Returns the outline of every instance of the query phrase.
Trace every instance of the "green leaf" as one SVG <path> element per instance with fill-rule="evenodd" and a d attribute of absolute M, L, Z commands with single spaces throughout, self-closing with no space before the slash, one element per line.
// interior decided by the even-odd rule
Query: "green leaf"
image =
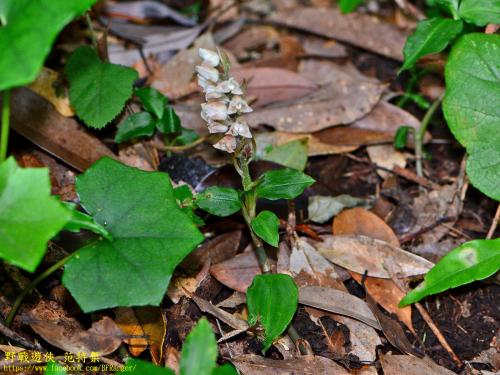
<path fill-rule="evenodd" d="M 458 20 L 459 19 L 458 12 L 459 0 L 437 0 L 436 3 L 446 10 L 452 15 L 454 20 Z"/>
<path fill-rule="evenodd" d="M 467 170 L 471 183 L 483 193 L 496 200 L 500 200 L 500 134 L 498 128 L 500 121 L 500 54 L 500 36 L 472 33 L 464 36 L 454 45 L 445 69 L 446 93 L 443 105 L 443 113 L 452 132 L 457 139 L 466 149 L 469 155 L 467 162 Z"/>
<path fill-rule="evenodd" d="M 158 121 L 156 125 L 158 130 L 164 134 L 175 133 L 181 131 L 181 123 L 180 119 L 172 107 L 168 106 L 170 107 L 166 107 L 162 118 Z"/>
<path fill-rule="evenodd" d="M 261 275 L 256 275 L 251 285 L 247 290 L 247 305 L 249 314 L 248 321 L 249 325 L 253 326 L 259 324 L 264 328 L 263 349 L 264 352 L 272 345 L 273 341 L 283 333 L 290 323 L 296 311 L 298 302 L 298 289 L 294 281 L 289 275 L 283 274 L 265 274 Z"/>
<path fill-rule="evenodd" d="M 361 5 L 364 1 L 365 0 L 339 0 L 339 7 L 342 13 L 345 14 L 350 13 L 356 10 L 360 4 Z"/>
<path fill-rule="evenodd" d="M 115 142 L 120 143 L 126 141 L 130 139 L 136 138 L 144 136 L 152 136 L 155 130 L 155 123 L 153 118 L 150 113 L 146 112 L 139 112 L 133 114 L 129 116 L 119 125 L 118 130 L 115 137 Z"/>
<path fill-rule="evenodd" d="M 95 50 L 89 47 L 83 46 L 74 51 L 66 65 L 65 69 L 70 85 L 69 94 L 70 100 L 78 116 L 89 126 L 97 128 L 102 128 L 116 117 L 122 110 L 126 102 L 132 94 L 134 81 L 138 78 L 138 73 L 134 69 L 119 65 L 102 62 L 99 58 Z"/>
<path fill-rule="evenodd" d="M 459 8 L 459 16 L 469 23 L 472 23 L 478 26 L 484 26 L 489 23 L 496 24 L 500 24 L 500 5 L 498 0 L 461 0 Z"/>
<path fill-rule="evenodd" d="M 225 364 L 221 366 L 214 369 L 212 373 L 212 375 L 238 375 L 238 373 L 234 366 L 230 364 Z"/>
<path fill-rule="evenodd" d="M 50 184 L 48 168 L 32 168 L 24 169 L 17 166 L 16 161 L 12 157 L 0 164 L 0 257 L 17 266 L 31 272 L 35 271 L 46 251 L 47 242 L 61 230 L 70 217 L 70 212 L 64 208 L 58 200 L 50 195 Z"/>
<path fill-rule="evenodd" d="M 81 248 L 78 252 L 66 265 L 62 281 L 85 312 L 118 306 L 160 305 L 174 269 L 191 250 L 203 240 L 203 236 L 185 214 L 178 207 L 168 175 L 160 172 L 147 172 L 126 166 L 110 158 L 102 158 L 77 179 L 76 186 L 82 205 L 95 221 L 105 227 L 113 237 L 113 241 L 101 239 Z"/>
<path fill-rule="evenodd" d="M 197 206 L 213 215 L 222 217 L 231 215 L 237 212 L 241 209 L 241 204 L 239 195 L 236 189 L 212 186 L 195 196 L 195 202 Z"/>
<path fill-rule="evenodd" d="M 264 160 L 271 161 L 280 164 L 284 166 L 302 171 L 304 170 L 307 162 L 308 152 L 308 141 L 306 137 L 305 139 L 292 141 L 278 146 L 274 147 L 261 158 Z"/>
<path fill-rule="evenodd" d="M 444 18 L 433 18 L 426 20 L 420 21 L 414 33 L 408 37 L 403 50 L 404 58 L 404 63 L 398 73 L 410 68 L 422 57 L 431 54 L 443 51 L 453 39 L 459 35 L 463 27 L 463 22 L 459 20 L 455 20 Z"/>
<path fill-rule="evenodd" d="M 309 186 L 316 182 L 311 177 L 297 170 L 287 168 L 285 169 L 274 170 L 264 173 L 259 184 L 256 189 L 257 195 L 262 198 L 273 200 L 280 199 L 292 199 L 298 196 Z"/>
<path fill-rule="evenodd" d="M 141 101 L 143 105 L 146 110 L 154 115 L 157 119 L 161 119 L 163 116 L 165 107 L 167 104 L 167 98 L 161 93 L 155 89 L 150 87 L 145 87 L 136 90 L 135 94 Z"/>
<path fill-rule="evenodd" d="M 500 238 L 493 240 L 474 240 L 463 244 L 450 252 L 439 261 L 426 275 L 423 282 L 416 288 L 407 294 L 400 302 L 399 306 L 402 307 L 417 302 L 426 296 L 436 294 L 440 292 L 479 280 L 487 278 L 497 272 L 500 268 Z"/>
<path fill-rule="evenodd" d="M 266 242 L 274 247 L 278 247 L 279 239 L 279 219 L 273 212 L 265 210 L 261 212 L 252 220 L 251 225 L 253 232 L 258 236 Z"/>
<path fill-rule="evenodd" d="M 198 134 L 193 130 L 191 129 L 181 128 L 181 134 L 174 138 L 174 139 L 171 144 L 178 145 L 186 145 L 191 143 L 195 141 L 199 138 Z"/>
<path fill-rule="evenodd" d="M 84 213 L 77 210 L 76 204 L 69 202 L 63 202 L 64 206 L 68 209 L 71 214 L 68 222 L 64 226 L 63 230 L 74 232 L 78 232 L 82 229 L 86 229 L 98 234 L 111 241 L 113 239 L 111 235 L 102 225 L 98 223 L 90 216 Z"/>
<path fill-rule="evenodd" d="M 6 25 L 0 27 L 0 45 L 2 49 L 0 61 L 0 91 L 13 87 L 21 86 L 32 82 L 38 75 L 57 35 L 72 19 L 81 14 L 97 1 L 95 0 L 75 0 L 71 1 L 65 0 L 2 0 L 1 5 L 2 18 Z"/>
<path fill-rule="evenodd" d="M 180 371 L 180 375 L 211 375 L 216 366 L 217 354 L 218 349 L 216 339 L 209 322 L 203 317 L 192 330 L 187 337 L 183 346 L 181 356 Z"/>
<path fill-rule="evenodd" d="M 49 361 L 48 363 L 47 361 L 46 368 L 44 374 L 45 375 L 63 375 L 67 374 L 63 366 L 59 365 L 58 363 L 53 361 Z"/>
<path fill-rule="evenodd" d="M 413 128 L 409 126 L 400 126 L 397 130 L 395 135 L 394 138 L 393 147 L 397 150 L 403 150 L 406 146 L 408 137 L 410 132 Z"/>
<path fill-rule="evenodd" d="M 150 362 L 132 358 L 128 359 L 124 368 L 120 373 L 126 374 L 137 375 L 175 375 L 174 371 L 168 368 L 160 367 L 155 365 Z"/>

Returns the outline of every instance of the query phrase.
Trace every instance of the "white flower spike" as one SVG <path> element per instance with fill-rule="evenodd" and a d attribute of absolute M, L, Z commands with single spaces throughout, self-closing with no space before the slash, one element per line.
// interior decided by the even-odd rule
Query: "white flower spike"
<path fill-rule="evenodd" d="M 200 48 L 199 51 L 199 55 L 202 59 L 204 64 L 205 64 L 212 67 L 216 67 L 218 66 L 220 62 L 220 58 L 218 53 L 204 48 Z"/>
<path fill-rule="evenodd" d="M 200 77 L 201 77 L 206 80 L 211 81 L 215 83 L 219 80 L 219 71 L 213 67 L 209 67 L 202 65 L 200 66 L 196 66 L 196 70 Z"/>

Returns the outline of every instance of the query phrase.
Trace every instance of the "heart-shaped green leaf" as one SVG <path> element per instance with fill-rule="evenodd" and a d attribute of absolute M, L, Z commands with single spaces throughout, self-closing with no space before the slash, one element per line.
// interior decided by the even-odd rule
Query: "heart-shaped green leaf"
<path fill-rule="evenodd" d="M 159 305 L 163 297 L 175 268 L 190 251 L 203 240 L 203 236 L 185 214 L 178 207 L 168 175 L 160 172 L 147 172 L 126 166 L 110 158 L 102 158 L 77 179 L 77 190 L 83 207 L 95 220 L 106 228 L 113 237 L 114 241 L 100 239 L 80 249 L 76 255 L 67 263 L 63 277 L 63 283 L 67 287 L 85 312 L 117 306 Z"/>
<path fill-rule="evenodd" d="M 315 180 L 309 176 L 299 171 L 288 168 L 275 170 L 264 173 L 259 184 L 256 189 L 257 196 L 271 200 L 282 199 L 292 199 L 298 196 L 309 186 L 313 184 Z"/>
<path fill-rule="evenodd" d="M 443 51 L 453 39 L 459 35 L 463 27 L 463 22 L 460 20 L 454 20 L 446 18 L 436 18 L 420 21 L 414 33 L 408 37 L 403 50 L 404 58 L 404 62 L 399 72 L 403 71 L 410 68 L 422 57 L 433 53 L 437 53 Z"/>
<path fill-rule="evenodd" d="M 202 318 L 188 335 L 182 348 L 180 368 L 180 375 L 211 375 L 216 366 L 217 354 L 218 349 L 216 339 L 209 322 L 204 318 Z"/>
<path fill-rule="evenodd" d="M 459 8 L 459 16 L 468 22 L 474 24 L 478 26 L 484 26 L 489 23 L 496 24 L 500 24 L 500 5 L 498 0 L 461 0 Z"/>
<path fill-rule="evenodd" d="M 272 345 L 273 341 L 281 335 L 289 325 L 296 311 L 298 302 L 298 289 L 294 281 L 289 275 L 283 274 L 265 274 L 255 276 L 251 285 L 247 290 L 247 304 L 249 313 L 248 322 L 251 326 L 259 324 L 264 328 L 263 348 L 264 352 Z"/>
<path fill-rule="evenodd" d="M 445 70 L 446 94 L 443 104 L 443 111 L 448 124 L 452 132 L 459 142 L 466 148 L 469 155 L 467 162 L 467 172 L 472 184 L 485 194 L 494 199 L 500 200 L 500 132 L 498 131 L 500 122 L 500 36 L 472 33 L 464 36 L 455 44 L 452 50 Z"/>
<path fill-rule="evenodd" d="M 472 282 L 472 281 L 484 279 L 492 275 L 500 269 L 500 238 L 493 240 L 474 240 L 463 244 L 450 252 L 444 257 L 427 273 L 423 282 L 417 287 L 406 295 L 401 301 L 399 305 L 402 307 L 417 302 L 426 296 L 431 295 Z"/>
<path fill-rule="evenodd" d="M 198 207 L 214 215 L 222 217 L 232 215 L 240 210 L 241 206 L 239 195 L 236 189 L 213 186 L 196 195 L 195 202 Z"/>
<path fill-rule="evenodd" d="M 2 49 L 0 61 L 0 91 L 13 87 L 21 86 L 31 82 L 36 78 L 46 58 L 57 35 L 67 23 L 90 7 L 97 0 L 36 0 L 2 0 L 0 9 L 3 26 L 0 27 L 0 45 Z"/>
<path fill-rule="evenodd" d="M 261 212 L 252 220 L 251 225 L 253 232 L 258 236 L 266 242 L 274 247 L 278 247 L 279 239 L 279 219 L 273 212 L 265 210 Z"/>
<path fill-rule="evenodd" d="M 158 119 L 161 119 L 163 115 L 165 107 L 167 103 L 167 99 L 165 96 L 155 89 L 150 87 L 146 87 L 135 90 L 135 94 L 141 101 L 145 109 L 152 114 Z"/>
<path fill-rule="evenodd" d="M 150 113 L 146 112 L 139 112 L 133 114 L 129 116 L 119 125 L 118 130 L 115 137 L 115 142 L 119 143 L 135 138 L 145 136 L 150 136 L 154 133 L 155 129 L 155 122 L 153 118 Z"/>
<path fill-rule="evenodd" d="M 65 68 L 70 84 L 69 94 L 71 103 L 74 107 L 78 116 L 90 127 L 101 128 L 114 119 L 122 110 L 126 102 L 132 94 L 134 81 L 138 78 L 138 74 L 134 69 L 119 65 L 102 62 L 99 58 L 96 51 L 89 47 L 84 46 L 77 49 L 70 57 Z"/>
<path fill-rule="evenodd" d="M 27 169 L 19 168 L 12 157 L 0 164 L 0 257 L 17 266 L 31 272 L 35 270 L 45 254 L 47 242 L 61 230 L 71 216 L 69 210 L 65 209 L 59 201 L 50 195 L 50 183 L 48 169 L 44 168 L 31 168 Z"/>

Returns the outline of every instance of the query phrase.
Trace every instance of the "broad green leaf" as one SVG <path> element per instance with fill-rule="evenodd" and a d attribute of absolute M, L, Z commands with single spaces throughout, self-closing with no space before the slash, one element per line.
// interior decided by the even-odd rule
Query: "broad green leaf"
<path fill-rule="evenodd" d="M 214 215 L 223 217 L 231 215 L 237 212 L 241 209 L 241 204 L 239 195 L 237 190 L 231 188 L 227 188 L 214 186 L 208 188 L 195 196 L 195 202 L 198 207 Z"/>
<path fill-rule="evenodd" d="M 474 24 L 478 26 L 484 26 L 489 23 L 496 24 L 500 24 L 500 4 L 498 0 L 461 0 L 459 8 L 459 16 L 468 22 Z"/>
<path fill-rule="evenodd" d="M 166 107 L 162 117 L 156 124 L 158 130 L 164 134 L 175 133 L 181 131 L 181 121 L 180 119 L 171 106 Z"/>
<path fill-rule="evenodd" d="M 346 14 L 355 11 L 359 5 L 360 5 L 365 1 L 363 0 L 339 0 L 339 7 L 342 13 Z"/>
<path fill-rule="evenodd" d="M 124 369 L 119 372 L 123 374 L 140 375 L 175 375 L 174 371 L 168 368 L 157 366 L 149 362 L 137 359 L 131 358 L 127 360 Z"/>
<path fill-rule="evenodd" d="M 84 46 L 77 49 L 70 57 L 66 65 L 65 69 L 70 85 L 69 94 L 70 100 L 78 116 L 89 126 L 96 128 L 102 128 L 116 117 L 122 110 L 126 102 L 132 94 L 134 81 L 138 78 L 138 73 L 134 69 L 119 65 L 102 62 L 99 58 L 96 51 L 89 47 Z"/>
<path fill-rule="evenodd" d="M 72 19 L 81 14 L 97 1 L 95 0 L 75 0 L 71 1 L 65 0 L 2 0 L 0 9 L 2 20 L 6 25 L 0 27 L 0 44 L 1 48 L 0 69 L 0 91 L 13 87 L 21 86 L 32 82 L 38 75 L 57 35 Z"/>
<path fill-rule="evenodd" d="M 265 210 L 261 212 L 252 220 L 251 225 L 253 232 L 258 236 L 266 242 L 274 247 L 278 247 L 279 239 L 279 219 L 273 212 Z"/>
<path fill-rule="evenodd" d="M 292 169 L 286 168 L 284 169 L 274 170 L 264 173 L 259 184 L 256 189 L 257 195 L 262 198 L 273 200 L 280 199 L 292 199 L 298 196 L 309 186 L 313 184 L 315 180 L 309 176 L 299 171 Z"/>
<path fill-rule="evenodd" d="M 500 200 L 500 134 L 498 130 L 500 122 L 500 36 L 474 33 L 465 35 L 456 42 L 451 52 L 445 71 L 446 93 L 443 105 L 443 111 L 448 124 L 452 132 L 459 142 L 466 148 L 469 155 L 467 162 L 467 172 L 472 184 L 485 194 L 496 200 Z"/>
<path fill-rule="evenodd" d="M 459 35 L 463 27 L 463 22 L 459 20 L 455 20 L 444 18 L 434 18 L 426 20 L 420 21 L 414 33 L 408 37 L 403 50 L 404 57 L 404 61 L 403 65 L 399 71 L 399 73 L 412 67 L 420 58 L 429 54 L 437 53 L 443 51 L 453 39 Z"/>
<path fill-rule="evenodd" d="M 280 164 L 284 166 L 302 171 L 304 170 L 307 162 L 308 152 L 308 142 L 307 138 L 302 140 L 297 140 L 286 143 L 279 146 L 275 146 L 262 157 L 263 160 L 271 161 Z"/>
<path fill-rule="evenodd" d="M 217 354 L 218 349 L 216 339 L 209 322 L 204 318 L 202 318 L 187 336 L 182 348 L 180 368 L 180 375 L 211 375 L 216 366 Z"/>
<path fill-rule="evenodd" d="M 56 362 L 52 361 L 48 361 L 50 362 L 47 362 L 46 367 L 44 374 L 45 375 L 63 375 L 67 374 L 67 373 L 63 366 L 62 366 Z"/>
<path fill-rule="evenodd" d="M 0 257 L 17 266 L 31 272 L 35 271 L 46 251 L 47 242 L 62 229 L 70 217 L 70 212 L 54 197 L 50 195 L 50 184 L 48 168 L 19 168 L 12 157 L 0 164 Z"/>
<path fill-rule="evenodd" d="M 426 296 L 436 294 L 440 292 L 479 280 L 487 278 L 497 272 L 500 268 L 500 238 L 493 240 L 474 240 L 463 244 L 450 252 L 445 256 L 426 274 L 423 282 L 417 287 L 406 295 L 401 301 L 399 305 L 402 307 L 417 302 Z"/>
<path fill-rule="evenodd" d="M 174 188 L 174 195 L 181 209 L 192 221 L 195 225 L 200 226 L 205 224 L 203 220 L 193 212 L 196 208 L 193 199 L 193 194 L 190 189 L 188 185 L 182 185 Z"/>
<path fill-rule="evenodd" d="M 198 134 L 193 130 L 184 128 L 181 127 L 181 134 L 174 138 L 172 142 L 173 145 L 186 145 L 191 143 L 195 141 L 199 138 Z"/>
<path fill-rule="evenodd" d="M 153 118 L 150 113 L 146 112 L 139 112 L 133 114 L 129 116 L 119 125 L 118 130 L 115 137 L 115 142 L 119 143 L 135 138 L 145 136 L 152 136 L 155 130 L 155 122 Z"/>
<path fill-rule="evenodd" d="M 82 229 L 86 229 L 98 234 L 111 241 L 112 237 L 110 233 L 102 225 L 98 223 L 90 216 L 84 213 L 77 210 L 76 204 L 68 202 L 63 202 L 64 206 L 70 211 L 71 215 L 68 222 L 64 226 L 63 230 L 74 232 L 78 232 Z"/>
<path fill-rule="evenodd" d="M 247 290 L 247 305 L 249 314 L 248 321 L 249 325 L 253 326 L 259 324 L 264 328 L 263 349 L 264 352 L 272 345 L 273 341 L 283 333 L 290 323 L 296 311 L 298 302 L 298 289 L 294 281 L 289 275 L 283 274 L 265 274 L 255 276 L 251 285 Z"/>
<path fill-rule="evenodd" d="M 163 116 L 164 110 L 167 103 L 167 98 L 161 93 L 155 89 L 150 87 L 146 87 L 135 90 L 135 94 L 141 101 L 145 109 L 152 114 L 158 119 L 161 119 Z"/>
<path fill-rule="evenodd" d="M 214 369 L 212 373 L 212 375 L 238 375 L 238 373 L 234 366 L 230 364 L 225 364 L 221 366 Z"/>
<path fill-rule="evenodd" d="M 82 205 L 95 221 L 105 227 L 113 237 L 113 241 L 101 239 L 79 249 L 77 254 L 67 263 L 63 277 L 63 282 L 85 312 L 119 306 L 160 305 L 174 269 L 191 250 L 203 240 L 203 236 L 185 214 L 178 207 L 168 175 L 160 172 L 147 172 L 126 166 L 110 158 L 102 158 L 77 179 L 76 186 Z"/>

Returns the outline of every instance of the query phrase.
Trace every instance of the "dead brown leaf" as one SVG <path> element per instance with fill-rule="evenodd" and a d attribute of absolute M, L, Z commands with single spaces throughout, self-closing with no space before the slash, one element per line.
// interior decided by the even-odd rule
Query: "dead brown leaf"
<path fill-rule="evenodd" d="M 394 167 L 404 168 L 406 165 L 406 158 L 404 153 L 393 148 L 395 147 L 391 144 L 383 144 L 381 145 L 372 145 L 367 147 L 366 149 L 371 161 L 376 165 L 384 168 L 392 171 Z M 381 178 L 385 179 L 391 175 L 387 170 L 377 169 L 377 173 Z"/>
<path fill-rule="evenodd" d="M 302 30 L 319 35 L 345 42 L 394 59 L 399 61 L 403 61 L 402 51 L 407 37 L 406 33 L 387 23 L 373 16 L 357 13 L 343 14 L 337 9 L 313 8 L 315 7 L 294 7 L 294 8 L 277 12 L 270 17 L 271 21 L 279 23 L 291 28 Z"/>
<path fill-rule="evenodd" d="M 369 276 L 389 279 L 391 277 L 383 266 L 383 263 L 386 258 L 392 257 L 402 268 L 402 277 L 407 277 L 425 274 L 429 269 L 433 267 L 433 264 L 425 259 L 394 246 L 386 242 L 360 235 L 340 235 L 336 236 L 323 236 L 324 241 L 313 243 L 319 252 L 330 261 L 352 271 L 362 274 L 367 270 Z"/>
<path fill-rule="evenodd" d="M 13 91 L 11 101 L 11 125 L 13 129 L 37 145 L 76 169 L 83 172 L 99 159 L 105 156 L 116 157 L 103 143 L 89 133 L 73 119 L 64 117 L 58 113 L 50 103 L 29 89 L 21 88 Z"/>
<path fill-rule="evenodd" d="M 436 364 L 429 359 L 420 359 L 420 358 L 408 355 L 395 355 L 387 354 L 381 356 L 381 363 L 385 375 L 399 375 L 403 374 L 408 375 L 453 375 L 455 373 L 447 369 Z"/>
<path fill-rule="evenodd" d="M 349 372 L 331 360 L 327 358 L 319 356 L 302 356 L 296 359 L 280 360 L 275 360 L 252 354 L 245 354 L 232 359 L 232 362 L 243 375 L 289 375 L 293 374 L 310 375 L 349 375 Z"/>
<path fill-rule="evenodd" d="M 161 364 L 163 344 L 166 333 L 166 321 L 160 307 L 147 306 L 145 307 L 139 307 L 131 308 L 125 307 L 115 309 L 115 321 L 118 326 L 125 334 L 133 336 L 145 336 L 130 338 L 123 341 L 129 346 L 129 352 L 134 356 L 138 356 L 149 347 L 152 359 L 155 364 Z"/>
<path fill-rule="evenodd" d="M 31 83 L 28 88 L 44 98 L 51 103 L 60 114 L 66 117 L 71 117 L 75 114 L 73 109 L 70 104 L 69 98 L 66 92 L 58 95 L 56 92 L 56 86 L 58 83 L 62 87 L 62 80 L 59 74 L 55 71 L 44 66 L 36 80 Z"/>
<path fill-rule="evenodd" d="M 69 352 L 75 353 L 84 352 L 89 358 L 92 352 L 98 352 L 100 356 L 105 356 L 113 352 L 120 346 L 124 335 L 112 319 L 106 317 L 92 324 L 92 327 L 88 330 L 84 330 L 77 320 L 67 315 L 60 305 L 53 301 L 47 301 L 41 300 L 34 309 L 32 309 L 27 317 L 27 321 L 31 328 L 45 340 L 52 345 Z"/>

